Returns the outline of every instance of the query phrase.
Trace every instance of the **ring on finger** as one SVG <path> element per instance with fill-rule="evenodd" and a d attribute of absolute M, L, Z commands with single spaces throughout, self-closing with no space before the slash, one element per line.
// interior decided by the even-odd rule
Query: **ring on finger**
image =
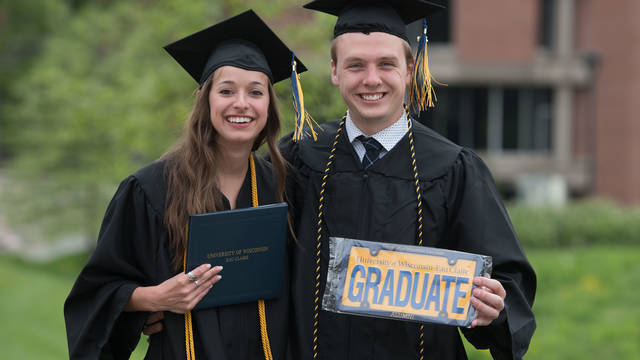
<path fill-rule="evenodd" d="M 192 282 L 197 281 L 198 277 L 198 276 L 193 273 L 194 272 L 191 272 L 191 271 L 186 274 L 187 275 L 190 282 Z"/>
<path fill-rule="evenodd" d="M 199 288 L 200 284 L 198 280 L 196 280 L 194 281 L 194 282 L 197 288 L 198 286 Z"/>

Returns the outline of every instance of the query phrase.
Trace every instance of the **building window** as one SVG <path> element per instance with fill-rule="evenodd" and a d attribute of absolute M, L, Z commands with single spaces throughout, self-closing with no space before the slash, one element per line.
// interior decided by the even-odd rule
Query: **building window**
<path fill-rule="evenodd" d="M 539 20 L 538 43 L 540 47 L 551 50 L 553 47 L 553 40 L 555 29 L 554 22 L 556 14 L 556 0 L 540 0 L 539 5 Z"/>
<path fill-rule="evenodd" d="M 451 25 L 449 0 L 439 2 L 438 3 L 446 7 L 445 8 L 427 17 L 428 35 L 429 44 L 448 44 L 450 41 Z M 407 27 L 407 33 L 409 37 L 410 43 L 413 49 L 416 49 L 418 44 L 416 39 L 422 34 L 423 24 L 422 18 L 420 20 L 410 23 Z"/>
<path fill-rule="evenodd" d="M 422 114 L 421 118 L 421 122 L 453 141 L 461 145 L 472 148 L 481 149 L 486 149 L 487 145 L 487 106 L 488 92 L 486 88 L 461 87 L 449 87 L 437 87 L 437 94 L 438 100 L 435 107 Z"/>
<path fill-rule="evenodd" d="M 449 86 L 437 88 L 438 101 L 435 107 L 422 114 L 420 121 L 451 140 L 463 146 L 487 152 L 517 151 L 538 152 L 549 152 L 551 144 L 551 97 L 552 92 L 550 88 L 519 87 L 462 87 Z"/>

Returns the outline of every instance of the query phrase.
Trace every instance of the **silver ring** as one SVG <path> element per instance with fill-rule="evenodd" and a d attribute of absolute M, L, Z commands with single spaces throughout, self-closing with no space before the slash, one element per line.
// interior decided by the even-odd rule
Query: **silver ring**
<path fill-rule="evenodd" d="M 194 280 L 196 281 L 194 282 L 196 286 L 197 287 L 201 286 L 200 285 L 198 280 Z"/>
<path fill-rule="evenodd" d="M 186 274 L 188 277 L 190 282 L 192 282 L 197 281 L 198 277 L 198 276 L 194 274 L 191 271 Z"/>

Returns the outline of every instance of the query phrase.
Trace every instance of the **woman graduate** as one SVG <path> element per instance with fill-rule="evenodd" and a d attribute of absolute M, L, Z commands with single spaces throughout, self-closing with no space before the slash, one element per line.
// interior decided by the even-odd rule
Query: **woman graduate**
<path fill-rule="evenodd" d="M 255 13 L 250 10 L 164 47 L 199 84 L 194 107 L 181 140 L 157 161 L 127 177 L 120 185 L 105 214 L 95 252 L 80 274 L 64 305 L 70 359 L 128 359 L 137 344 L 150 312 L 164 312 L 163 331 L 151 337 L 146 358 L 159 359 L 200 359 L 238 359 L 283 358 L 287 340 L 288 296 L 266 301 L 266 328 L 260 325 L 258 306 L 255 302 L 217 307 L 189 312 L 221 279 L 222 266 L 204 264 L 185 274 L 183 270 L 186 242 L 185 227 L 189 215 L 252 206 L 252 174 L 256 178 L 259 205 L 282 202 L 285 183 L 285 164 L 275 143 L 281 125 L 272 84 L 292 76 L 292 53 Z M 268 146 L 271 164 L 251 154 L 265 141 Z M 283 285 L 288 289 L 288 274 Z"/>

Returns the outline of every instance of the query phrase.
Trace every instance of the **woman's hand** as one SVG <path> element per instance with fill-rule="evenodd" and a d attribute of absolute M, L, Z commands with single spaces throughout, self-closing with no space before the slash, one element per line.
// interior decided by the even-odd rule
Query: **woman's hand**
<path fill-rule="evenodd" d="M 473 295 L 471 298 L 471 303 L 477 311 L 477 316 L 471 325 L 472 327 L 488 325 L 500 315 L 500 313 L 504 308 L 504 300 L 506 296 L 506 291 L 500 282 L 494 279 L 483 277 L 475 277 L 473 283 L 478 287 L 473 291 Z"/>
<path fill-rule="evenodd" d="M 181 314 L 191 310 L 208 292 L 212 287 L 222 276 L 217 274 L 222 270 L 221 266 L 212 267 L 208 264 L 204 264 L 191 271 L 198 279 L 192 282 L 187 275 L 182 273 L 175 276 L 167 280 L 155 287 L 156 296 L 152 299 L 157 307 L 151 311 L 169 311 Z"/>
<path fill-rule="evenodd" d="M 191 310 L 208 292 L 212 287 L 222 277 L 218 273 L 222 270 L 222 266 L 216 266 L 212 268 L 210 264 L 203 264 L 190 272 L 193 276 L 192 281 L 187 274 L 181 273 L 167 280 L 156 286 L 143 287 L 139 287 L 135 289 L 123 311 L 169 311 L 181 314 Z"/>

